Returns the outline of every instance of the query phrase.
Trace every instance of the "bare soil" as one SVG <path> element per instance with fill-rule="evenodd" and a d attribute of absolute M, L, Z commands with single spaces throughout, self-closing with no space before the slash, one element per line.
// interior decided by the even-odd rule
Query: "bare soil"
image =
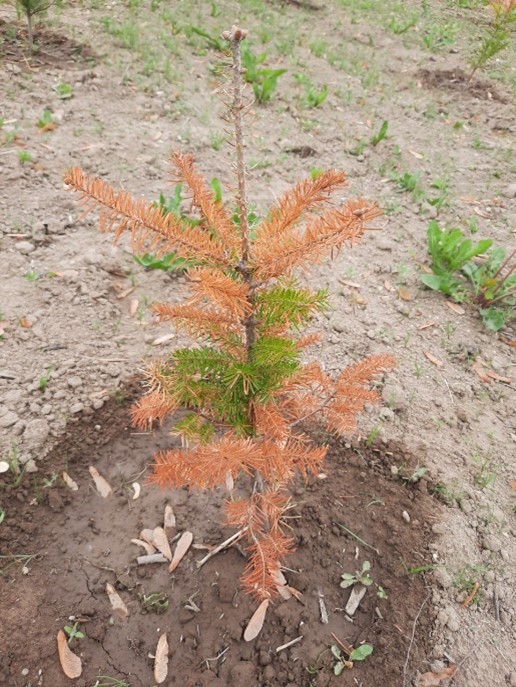
<path fill-rule="evenodd" d="M 37 53 L 28 55 L 24 30 L 9 3 L 0 8 L 0 455 L 13 469 L 0 475 L 0 647 L 0 684 L 16 687 L 68 685 L 59 669 L 55 634 L 75 616 L 85 636 L 71 645 L 84 658 L 84 675 L 75 684 L 94 687 L 98 675 L 117 675 L 132 687 L 152 684 L 152 660 L 159 629 L 169 631 L 172 650 L 169 684 L 348 685 L 410 687 L 422 672 L 455 662 L 460 668 L 446 686 L 516 686 L 515 519 L 514 324 L 497 335 L 485 329 L 473 306 L 465 302 L 462 315 L 419 282 L 422 266 L 427 264 L 426 231 L 430 218 L 513 249 L 516 214 L 514 174 L 514 45 L 470 81 L 467 64 L 486 19 L 484 7 L 457 8 L 455 3 L 407 3 L 334 0 L 315 10 L 293 3 L 249 2 L 179 3 L 173 9 L 151 2 L 73 3 L 36 30 Z M 391 352 L 399 362 L 381 390 L 386 406 L 368 411 L 353 442 L 334 446 L 323 479 L 295 487 L 293 532 L 299 546 L 286 577 L 304 596 L 274 605 L 261 636 L 252 644 L 242 642 L 242 628 L 254 608 L 237 587 L 244 560 L 237 548 L 219 555 L 197 573 L 194 561 L 204 553 L 193 549 L 173 577 L 162 566 L 136 567 L 134 539 L 142 528 L 160 525 L 166 500 L 175 506 L 179 531 L 190 528 L 197 542 L 213 545 L 231 533 L 221 526 L 220 496 L 144 490 L 135 502 L 129 484 L 142 482 L 154 449 L 171 438 L 133 434 L 127 422 L 127 403 L 135 391 L 127 384 L 143 363 L 187 342 L 153 319 L 149 306 L 157 300 L 179 302 L 189 294 L 184 276 L 141 269 L 124 242 L 117 246 L 97 233 L 95 216 L 84 217 L 61 183 L 65 169 L 74 164 L 150 200 L 172 195 L 167 158 L 171 150 L 193 151 L 206 178 L 219 177 L 229 198 L 232 152 L 225 144 L 219 90 L 224 60 L 188 27 L 198 26 L 215 36 L 235 22 L 249 27 L 252 50 L 267 52 L 266 66 L 287 68 L 269 105 L 255 107 L 249 137 L 250 195 L 259 213 L 312 168 L 338 167 L 349 175 L 349 194 L 374 198 L 385 210 L 383 231 L 371 233 L 359 246 L 317 266 L 301 278 L 332 293 L 332 312 L 312 324 L 324 337 L 310 352 L 332 372 L 368 353 Z M 370 589 L 353 625 L 342 615 L 347 593 L 338 586 L 341 572 L 355 572 L 366 558 L 372 563 L 372 577 L 389 595 L 382 600 Z M 332 673 L 331 631 L 347 643 L 365 641 L 375 646 L 372 656 L 337 678 Z M 111 624 L 104 583 L 115 583 L 131 611 L 126 625 Z M 113 483 L 115 496 L 103 501 L 93 489 L 87 466 L 94 465 Z M 169 593 L 169 606 L 163 616 L 143 611 L 140 594 Z M 310 108 L 300 74 L 330 93 L 320 107 Z M 417 193 L 403 191 L 398 179 L 406 172 L 418 178 Z M 329 626 L 320 623 L 317 591 L 321 588 L 330 614 Z M 63 464 L 80 486 L 75 494 L 66 489 L 61 478 Z M 374 147 L 369 141 L 388 120 L 388 137 Z M 298 636 L 304 640 L 277 654 L 275 648 Z M 406 481 L 418 467 L 428 470 L 418 483 Z M 52 127 L 37 126 L 45 110 L 51 113 Z M 436 179 L 447 194 L 439 210 L 433 202 L 440 192 Z M 380 554 L 357 541 L 336 523 L 353 531 Z M 402 32 L 399 25 L 414 14 L 417 23 Z M 72 98 L 61 99 L 59 85 L 69 84 Z M 199 614 L 184 608 L 194 593 Z M 479 366 L 495 377 L 479 376 Z"/>

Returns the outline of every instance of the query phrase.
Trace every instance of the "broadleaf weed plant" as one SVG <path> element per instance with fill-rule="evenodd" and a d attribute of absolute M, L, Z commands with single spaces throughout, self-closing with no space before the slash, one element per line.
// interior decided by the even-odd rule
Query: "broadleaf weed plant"
<path fill-rule="evenodd" d="M 242 580 L 243 589 L 265 604 L 277 594 L 282 561 L 294 548 L 283 518 L 291 506 L 288 487 L 296 475 L 318 474 L 328 447 L 314 444 L 305 430 L 318 418 L 331 431 L 341 436 L 355 431 L 357 416 L 367 404 L 381 401 L 379 393 L 369 388 L 370 381 L 392 368 L 395 360 L 388 354 L 373 355 L 354 363 L 333 378 L 316 362 L 302 363 L 303 350 L 319 337 L 300 333 L 304 325 L 327 306 L 327 291 L 300 287 L 292 272 L 358 241 L 380 213 L 377 205 L 364 199 L 351 199 L 341 205 L 330 205 L 331 194 L 345 186 L 346 176 L 334 168 L 300 182 L 282 196 L 264 219 L 256 220 L 248 200 L 244 124 L 249 105 L 245 96 L 241 50 L 247 31 L 235 27 L 223 34 L 232 52 L 232 79 L 225 93 L 228 98 L 226 119 L 233 125 L 237 188 L 235 195 L 236 213 L 215 198 L 214 192 L 195 168 L 192 155 L 175 153 L 176 182 L 187 185 L 200 218 L 197 224 L 186 224 L 176 215 L 143 200 L 135 200 L 126 191 L 116 192 L 107 181 L 86 177 L 79 167 L 67 171 L 64 182 L 79 195 L 87 211 L 99 207 L 101 230 L 114 232 L 115 239 L 129 232 L 135 252 L 174 253 L 197 264 L 187 270 L 193 296 L 181 305 L 155 304 L 156 316 L 188 331 L 198 345 L 174 350 L 167 359 L 153 362 L 148 369 L 148 391 L 132 408 L 133 425 L 146 430 L 181 409 L 189 411 L 172 429 L 183 445 L 156 454 L 151 482 L 164 487 L 179 486 L 203 489 L 227 488 L 226 520 L 247 543 L 248 561 Z M 235 497 L 232 486 L 239 476 L 248 488 L 246 497 Z"/>

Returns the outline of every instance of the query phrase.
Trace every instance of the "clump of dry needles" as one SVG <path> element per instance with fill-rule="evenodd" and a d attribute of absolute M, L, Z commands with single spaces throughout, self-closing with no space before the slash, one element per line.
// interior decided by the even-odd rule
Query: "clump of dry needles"
<path fill-rule="evenodd" d="M 248 206 L 243 120 L 249 104 L 244 101 L 240 46 L 247 32 L 235 27 L 223 34 L 232 49 L 232 76 L 228 117 L 233 123 L 237 179 L 236 212 L 217 201 L 203 177 L 195 169 L 191 155 L 175 153 L 176 180 L 187 185 L 201 220 L 194 224 L 123 192 L 115 192 L 107 182 L 85 176 L 79 168 L 70 169 L 64 181 L 78 193 L 87 209 L 100 208 L 102 230 L 113 231 L 116 238 L 129 231 L 135 252 L 176 252 L 180 257 L 196 262 L 187 272 L 193 296 L 182 305 L 156 304 L 155 311 L 161 320 L 167 320 L 187 330 L 198 343 L 193 347 L 173 350 L 167 359 L 152 363 L 148 371 L 148 393 L 131 409 L 134 426 L 146 429 L 182 408 L 189 411 L 174 424 L 173 433 L 181 437 L 183 446 L 156 454 L 152 483 L 210 489 L 221 485 L 227 487 L 226 519 L 247 543 L 248 561 L 242 580 L 244 589 L 266 604 L 277 593 L 281 582 L 282 561 L 294 548 L 283 519 L 290 504 L 288 486 L 297 474 L 318 474 L 328 447 L 315 445 L 302 429 L 303 422 L 317 418 L 338 435 L 353 433 L 363 405 L 379 401 L 379 394 L 368 387 L 372 379 L 391 368 L 394 360 L 388 355 L 370 356 L 352 365 L 332 379 L 317 362 L 302 362 L 303 350 L 317 339 L 315 335 L 301 336 L 300 329 L 327 304 L 326 290 L 313 291 L 298 284 L 292 272 L 359 240 L 380 213 L 376 205 L 363 199 L 350 200 L 337 207 L 330 204 L 330 196 L 345 185 L 345 174 L 332 169 L 297 184 L 278 201 L 265 218 L 252 224 Z M 233 497 L 233 483 L 242 473 L 250 477 L 248 498 Z"/>

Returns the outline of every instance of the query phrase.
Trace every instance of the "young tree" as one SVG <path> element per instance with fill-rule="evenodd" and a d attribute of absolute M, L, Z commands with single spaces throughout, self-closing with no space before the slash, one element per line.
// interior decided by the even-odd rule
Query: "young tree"
<path fill-rule="evenodd" d="M 57 0 L 16 0 L 17 7 L 19 12 L 25 15 L 27 22 L 28 38 L 29 48 L 32 53 L 34 47 L 33 24 L 33 17 L 39 14 L 45 13 L 52 5 L 56 4 Z"/>
<path fill-rule="evenodd" d="M 236 27 L 222 35 L 231 45 L 233 78 L 228 113 L 234 127 L 237 178 L 236 213 L 216 201 L 204 178 L 196 171 L 191 155 L 176 153 L 173 158 L 178 180 L 188 186 L 201 221 L 194 225 L 124 192 L 117 192 L 105 181 L 86 177 L 79 168 L 70 169 L 64 181 L 78 193 L 87 210 L 100 207 L 102 230 L 113 231 L 116 238 L 130 232 L 134 251 L 176 251 L 179 256 L 197 263 L 187 271 L 193 296 L 182 305 L 156 304 L 155 311 L 161 320 L 167 320 L 187 330 L 198 342 L 197 346 L 173 350 L 168 359 L 152 363 L 148 372 L 148 392 L 131 410 L 135 426 L 148 429 L 182 407 L 190 411 L 174 425 L 174 434 L 181 436 L 183 447 L 157 453 L 152 481 L 162 486 L 176 485 L 207 489 L 224 484 L 230 493 L 226 505 L 227 520 L 248 543 L 248 561 L 242 585 L 259 600 L 268 600 L 277 593 L 282 559 L 294 548 L 282 521 L 289 504 L 288 485 L 296 474 L 318 474 L 328 447 L 315 445 L 302 427 L 311 419 L 320 418 L 333 433 L 348 434 L 356 429 L 356 418 L 366 404 L 380 401 L 379 393 L 368 388 L 371 380 L 391 368 L 394 360 L 388 355 L 371 356 L 348 367 L 332 379 L 317 362 L 303 363 L 303 352 L 318 336 L 301 336 L 300 329 L 326 307 L 327 290 L 314 291 L 298 284 L 292 272 L 357 241 L 380 214 L 376 205 L 363 199 L 349 200 L 342 205 L 331 206 L 330 196 L 345 185 L 345 174 L 332 169 L 297 184 L 281 198 L 264 219 L 253 224 L 248 207 L 244 153 L 243 116 L 248 105 L 244 102 L 240 46 L 247 33 Z M 247 498 L 235 498 L 232 493 L 234 480 L 243 473 L 252 479 Z"/>

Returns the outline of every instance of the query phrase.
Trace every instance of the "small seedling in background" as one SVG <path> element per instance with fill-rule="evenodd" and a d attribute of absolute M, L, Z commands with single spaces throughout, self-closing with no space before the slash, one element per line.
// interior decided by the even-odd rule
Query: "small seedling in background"
<path fill-rule="evenodd" d="M 53 371 L 53 366 L 48 366 L 46 374 L 41 377 L 40 378 L 38 384 L 38 389 L 43 392 L 46 388 L 51 377 L 52 369 Z"/>
<path fill-rule="evenodd" d="M 511 41 L 511 32 L 516 26 L 516 0 L 490 0 L 488 4 L 493 12 L 491 24 L 482 38 L 480 48 L 477 53 L 470 61 L 470 65 L 472 70 L 469 77 L 470 82 L 478 69 L 484 67 L 487 62 L 510 45 Z"/>
<path fill-rule="evenodd" d="M 142 607 L 144 610 L 158 614 L 164 613 L 169 608 L 169 603 L 168 594 L 164 593 L 151 593 L 147 595 L 144 594 L 140 595 L 140 599 Z"/>
<path fill-rule="evenodd" d="M 369 644 L 363 644 L 354 649 L 350 647 L 348 652 L 348 659 L 345 658 L 340 647 L 336 645 L 331 645 L 331 652 L 338 662 L 333 666 L 333 671 L 336 676 L 340 675 L 344 670 L 353 668 L 353 663 L 356 661 L 364 661 L 373 651 L 373 646 Z"/>
<path fill-rule="evenodd" d="M 73 95 L 73 89 L 71 85 L 67 83 L 60 83 L 53 87 L 60 99 L 71 99 Z"/>
<path fill-rule="evenodd" d="M 348 588 L 353 586 L 359 583 L 365 586 L 370 586 L 373 582 L 372 578 L 368 574 L 371 568 L 370 562 L 366 560 L 362 565 L 361 571 L 357 571 L 355 575 L 348 573 L 343 573 L 341 576 L 342 580 L 340 583 L 340 587 L 344 588 Z"/>
<path fill-rule="evenodd" d="M 37 272 L 33 270 L 26 273 L 25 272 L 24 278 L 29 282 L 34 282 L 38 280 L 39 276 Z"/>
<path fill-rule="evenodd" d="M 51 131 L 55 129 L 56 125 L 53 119 L 51 111 L 46 108 L 43 112 L 42 116 L 38 119 L 37 124 L 38 128 L 43 132 Z"/>
<path fill-rule="evenodd" d="M 384 600 L 388 599 L 388 596 L 385 590 L 382 586 L 378 585 L 377 584 L 377 589 L 376 594 L 378 598 Z"/>
<path fill-rule="evenodd" d="M 0 525 L 1 525 L 5 518 L 5 513 L 4 509 L 0 507 Z"/>
<path fill-rule="evenodd" d="M 32 157 L 30 153 L 28 151 L 22 150 L 17 152 L 17 155 L 20 162 L 22 164 L 28 163 L 32 161 Z"/>
<path fill-rule="evenodd" d="M 220 52 L 227 52 L 227 45 L 224 40 L 220 38 L 216 35 L 212 35 L 208 33 L 199 27 L 191 26 L 187 29 L 187 33 L 194 34 L 204 39 L 208 48 Z"/>
<path fill-rule="evenodd" d="M 83 639 L 85 635 L 78 629 L 78 622 L 75 622 L 73 626 L 64 626 L 64 631 L 68 638 L 68 644 L 71 644 L 72 641 L 76 639 L 78 640 Z"/>
<path fill-rule="evenodd" d="M 384 120 L 377 134 L 373 135 L 370 140 L 371 146 L 375 147 L 383 140 L 386 138 L 388 131 L 388 121 Z"/>
<path fill-rule="evenodd" d="M 440 192 L 433 198 L 427 197 L 427 201 L 430 205 L 434 207 L 438 215 L 441 210 L 447 203 L 449 195 L 448 180 L 435 179 L 431 184 L 431 188 L 436 189 Z"/>
<path fill-rule="evenodd" d="M 18 12 L 24 15 L 27 21 L 28 39 L 29 49 L 31 53 L 35 50 L 34 40 L 34 17 L 40 14 L 44 14 L 53 4 L 61 5 L 63 0 L 16 0 L 17 8 Z"/>
<path fill-rule="evenodd" d="M 263 104 L 269 101 L 277 87 L 278 78 L 286 73 L 288 69 L 265 69 L 258 66 L 265 62 L 267 56 L 266 52 L 256 55 L 247 48 L 242 49 L 242 65 L 244 69 L 244 78 L 246 82 L 251 84 L 255 98 L 259 104 Z"/>
<path fill-rule="evenodd" d="M 294 74 L 295 80 L 305 88 L 305 103 L 308 108 L 316 108 L 323 104 L 327 98 L 329 93 L 328 87 L 325 84 L 319 91 L 305 74 Z"/>
<path fill-rule="evenodd" d="M 130 687 L 128 683 L 124 680 L 116 678 L 111 676 L 101 675 L 96 675 L 96 681 L 92 687 Z"/>
<path fill-rule="evenodd" d="M 58 475 L 55 471 L 53 472 L 52 472 L 51 476 L 47 478 L 43 478 L 43 488 L 47 489 L 52 488 L 58 479 Z"/>

